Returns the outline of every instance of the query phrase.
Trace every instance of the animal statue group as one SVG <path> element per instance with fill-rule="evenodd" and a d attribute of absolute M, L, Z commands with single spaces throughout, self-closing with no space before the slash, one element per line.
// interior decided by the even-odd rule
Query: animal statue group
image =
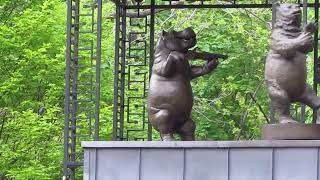
<path fill-rule="evenodd" d="M 217 67 L 218 63 L 218 58 L 227 58 L 227 56 L 219 54 L 214 54 L 203 52 L 199 52 L 189 49 L 195 46 L 197 41 L 195 32 L 190 28 L 188 28 L 179 32 L 173 31 L 167 32 L 163 31 L 160 37 L 155 50 L 155 58 L 152 70 L 148 95 L 148 112 L 150 121 L 154 128 L 160 132 L 162 140 L 167 141 L 174 140 L 173 135 L 175 133 L 179 134 L 182 140 L 187 140 L 191 141 L 195 139 L 194 133 L 195 129 L 195 124 L 191 117 L 191 111 L 193 104 L 193 95 L 190 81 L 198 77 L 209 73 Z M 203 66 L 191 66 L 188 61 L 194 59 L 202 59 L 207 61 Z"/>
<path fill-rule="evenodd" d="M 217 67 L 219 58 L 226 59 L 226 55 L 199 52 L 189 49 L 196 45 L 196 34 L 190 27 L 180 32 L 173 31 L 167 32 L 163 31 L 156 47 L 155 56 L 150 83 L 148 98 L 148 110 L 150 122 L 156 130 L 160 132 L 162 140 L 167 141 L 174 140 L 173 135 L 175 133 L 179 134 L 182 140 L 195 140 L 195 124 L 191 118 L 191 112 L 193 104 L 193 95 L 190 80 L 209 73 Z M 313 51 L 313 35 L 316 30 L 316 25 L 312 23 L 307 24 L 305 27 L 301 28 L 301 13 L 300 6 L 295 4 L 282 4 L 277 7 L 276 22 L 273 29 L 271 46 L 266 60 L 265 71 L 265 79 L 269 96 L 273 107 L 278 116 L 279 123 L 284 124 L 297 122 L 291 117 L 289 109 L 291 103 L 296 102 L 304 103 L 314 109 L 320 108 L 320 97 L 317 97 L 312 88 L 306 83 L 307 73 L 306 63 L 307 53 Z M 202 59 L 208 61 L 202 66 L 190 66 L 189 61 L 193 59 Z"/>
<path fill-rule="evenodd" d="M 312 51 L 314 43 L 313 36 L 317 26 L 313 23 L 308 24 L 303 28 L 301 28 L 301 13 L 300 6 L 295 4 L 282 4 L 277 7 L 277 12 L 276 21 L 272 33 L 272 40 L 270 49 L 266 60 L 265 71 L 265 77 L 268 93 L 273 107 L 278 116 L 279 123 L 283 124 L 288 123 L 298 123 L 290 115 L 289 107 L 292 102 L 300 102 L 309 106 L 314 109 L 318 109 L 320 106 L 320 99 L 306 82 L 307 74 L 307 69 L 306 65 L 307 53 Z"/>

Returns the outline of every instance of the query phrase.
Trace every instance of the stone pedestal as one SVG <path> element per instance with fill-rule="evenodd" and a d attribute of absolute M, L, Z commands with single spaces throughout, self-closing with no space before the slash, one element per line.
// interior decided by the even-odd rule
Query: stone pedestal
<path fill-rule="evenodd" d="M 320 124 L 295 124 L 289 123 L 291 124 L 269 124 L 263 125 L 262 130 L 262 134 L 261 138 L 264 140 L 320 140 Z"/>

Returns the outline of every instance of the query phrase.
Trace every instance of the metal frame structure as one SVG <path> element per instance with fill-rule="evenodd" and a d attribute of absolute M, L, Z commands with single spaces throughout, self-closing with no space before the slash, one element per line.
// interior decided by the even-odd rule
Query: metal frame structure
<path fill-rule="evenodd" d="M 268 0 L 233 0 L 229 1 L 209 0 L 180 1 L 178 0 L 116 0 L 115 25 L 115 50 L 114 73 L 114 100 L 113 123 L 113 140 L 117 141 L 136 140 L 152 140 L 152 129 L 148 121 L 145 101 L 148 88 L 149 73 L 152 66 L 154 57 L 155 30 L 155 18 L 156 12 L 164 9 L 207 8 L 273 8 L 274 1 Z M 85 140 L 99 140 L 99 117 L 101 45 L 102 7 L 102 0 L 68 0 L 66 62 L 65 114 L 64 141 L 64 179 L 75 179 L 77 167 L 82 166 L 83 154 L 80 145 L 80 141 Z M 291 3 L 298 3 L 303 7 L 304 17 L 304 21 L 306 24 L 307 9 L 313 8 L 314 14 L 314 18 L 317 23 L 319 19 L 319 0 L 292 0 Z M 316 92 L 320 81 L 320 66 L 318 54 L 318 44 L 319 34 L 317 29 L 315 34 L 314 57 L 314 83 L 313 87 Z M 313 121 L 316 122 L 318 113 L 314 110 L 313 117 Z M 304 115 L 303 107 L 300 113 Z M 273 10 L 273 18 L 275 13 Z"/>
<path fill-rule="evenodd" d="M 66 74 L 65 97 L 65 113 L 64 136 L 64 179 L 75 179 L 77 167 L 82 166 L 83 162 L 83 153 L 79 143 L 83 140 L 99 140 L 99 111 L 100 107 L 99 103 L 100 97 L 100 75 L 101 53 L 101 32 L 102 10 L 102 0 L 68 0 L 67 25 L 66 61 Z"/>
<path fill-rule="evenodd" d="M 146 125 L 147 121 L 147 117 L 145 109 L 141 110 L 139 116 L 136 112 L 140 110 L 134 109 L 136 113 L 132 113 L 131 108 L 132 103 L 127 99 L 132 99 L 132 90 L 129 85 L 136 83 L 143 83 L 144 89 L 140 90 L 135 89 L 135 91 L 142 91 L 133 97 L 142 99 L 146 99 L 145 93 L 147 89 L 146 81 L 140 79 L 132 81 L 132 67 L 140 62 L 143 63 L 137 66 L 147 68 L 146 61 L 149 65 L 149 73 L 153 62 L 154 40 L 154 18 L 157 11 L 167 9 L 177 9 L 196 8 L 200 9 L 207 8 L 273 8 L 273 21 L 275 16 L 275 3 L 281 1 L 273 0 L 268 0 L 252 1 L 248 0 L 218 1 L 197 0 L 191 1 L 167 0 L 151 0 L 142 2 L 138 0 L 126 1 L 128 0 L 121 0 L 116 2 L 116 15 L 115 60 L 114 95 L 113 140 L 135 140 L 139 139 L 148 140 L 152 139 L 151 127 Z M 314 8 L 314 20 L 318 23 L 319 15 L 318 9 L 319 5 L 319 0 L 290 0 L 288 2 L 300 4 L 303 9 L 303 22 L 307 23 L 307 12 L 309 8 Z M 318 60 L 318 43 L 315 43 L 314 50 L 314 89 L 317 93 L 317 84 L 319 83 Z M 140 24 L 132 24 L 133 21 L 144 21 L 139 27 L 144 29 L 143 33 L 137 31 L 133 26 L 137 26 Z M 132 45 L 140 43 L 141 38 L 144 44 L 143 47 L 132 49 Z M 301 121 L 305 121 L 305 106 L 301 107 Z M 313 123 L 317 118 L 317 114 L 314 110 L 313 117 Z M 315 35 L 315 42 L 318 42 L 318 29 Z M 275 121 L 271 112 L 271 122 Z M 140 50 L 140 56 L 131 54 L 138 54 Z M 137 119 L 137 115 L 140 121 L 130 119 Z M 141 132 L 147 132 L 147 134 L 141 134 Z M 146 53 L 146 49 L 150 50 Z M 124 87 L 128 84 L 128 88 Z M 136 37 L 139 33 L 139 38 Z"/>

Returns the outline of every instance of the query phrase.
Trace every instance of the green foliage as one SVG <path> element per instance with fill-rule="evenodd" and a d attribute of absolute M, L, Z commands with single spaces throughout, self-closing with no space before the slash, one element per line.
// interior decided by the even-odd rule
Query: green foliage
<path fill-rule="evenodd" d="M 64 71 L 65 21 L 65 5 L 61 1 L 55 0 L 51 1 L 35 1 L 32 3 L 28 1 L 21 1 L 29 4 L 19 11 L 18 15 L 8 16 L 10 23 L 0 25 L 0 112 L 6 112 L 6 116 L 0 116 L 0 125 L 2 125 L 0 137 L 0 176 L 17 179 L 57 179 L 61 178 L 61 170 L 63 151 L 62 131 L 63 127 Z"/>
<path fill-rule="evenodd" d="M 1 155 L 0 162 L 0 172 L 4 174 L 8 177 L 11 177 L 15 179 L 59 179 L 61 170 L 61 158 L 63 154 L 62 148 L 61 135 L 62 123 L 60 122 L 63 117 L 61 115 L 61 109 L 57 108 L 49 108 L 44 115 L 38 115 L 30 110 L 19 112 L 14 112 L 10 113 L 10 117 L 6 118 L 4 133 L 1 137 L 4 137 L 3 144 L 0 148 Z"/>
<path fill-rule="evenodd" d="M 11 22 L 12 17 L 17 17 L 23 15 L 23 11 L 28 8 L 33 7 L 35 7 L 41 3 L 45 1 L 43 0 L 34 0 L 30 1 L 26 0 L 2 0 L 0 3 L 0 24 L 12 23 Z"/>

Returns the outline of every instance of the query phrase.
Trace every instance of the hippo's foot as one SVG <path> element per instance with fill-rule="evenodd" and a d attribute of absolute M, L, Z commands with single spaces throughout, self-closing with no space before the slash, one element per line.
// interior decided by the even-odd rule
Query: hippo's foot
<path fill-rule="evenodd" d="M 172 134 L 161 134 L 161 137 L 162 141 L 173 141 L 176 139 L 174 139 Z"/>
<path fill-rule="evenodd" d="M 193 141 L 195 140 L 195 136 L 194 134 L 196 126 L 194 122 L 191 118 L 188 118 L 188 119 L 178 131 L 178 133 L 180 136 L 182 141 Z"/>
<path fill-rule="evenodd" d="M 195 136 L 193 135 L 181 135 L 182 142 L 183 141 L 195 141 Z"/>
<path fill-rule="evenodd" d="M 279 122 L 281 124 L 288 124 L 289 123 L 295 124 L 299 123 L 290 117 L 280 117 Z"/>

